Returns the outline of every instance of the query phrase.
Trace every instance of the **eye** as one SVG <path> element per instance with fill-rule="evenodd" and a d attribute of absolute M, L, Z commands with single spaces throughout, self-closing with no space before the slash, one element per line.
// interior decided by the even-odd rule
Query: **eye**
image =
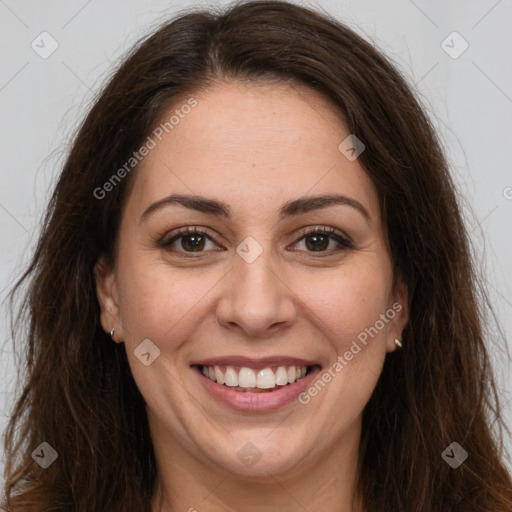
<path fill-rule="evenodd" d="M 318 227 L 314 228 L 305 228 L 300 232 L 301 238 L 296 243 L 305 242 L 306 252 L 318 252 L 327 253 L 327 255 L 340 251 L 354 248 L 355 247 L 352 241 L 347 237 L 343 235 L 335 229 L 330 227 Z M 330 246 L 333 241 L 336 248 L 329 250 L 327 250 Z"/>
<path fill-rule="evenodd" d="M 208 235 L 208 231 L 195 227 L 184 227 L 173 232 L 170 237 L 166 237 L 157 243 L 162 248 L 177 252 L 194 252 L 198 253 L 205 252 L 205 247 L 207 249 L 208 242 L 215 243 L 212 237 Z"/>
<path fill-rule="evenodd" d="M 163 248 L 172 252 L 177 252 L 189 257 L 194 257 L 189 253 L 199 253 L 210 252 L 208 249 L 208 243 L 212 244 L 209 250 L 220 251 L 225 249 L 220 248 L 208 231 L 201 228 L 188 226 L 184 228 L 179 228 L 158 242 L 159 247 Z M 333 228 L 327 227 L 316 227 L 314 228 L 304 228 L 299 231 L 300 238 L 293 245 L 305 242 L 305 251 L 310 252 L 325 253 L 326 256 L 336 252 L 356 248 L 351 240 Z M 334 244 L 334 248 L 329 246 Z M 291 249 L 295 251 L 299 249 Z"/>

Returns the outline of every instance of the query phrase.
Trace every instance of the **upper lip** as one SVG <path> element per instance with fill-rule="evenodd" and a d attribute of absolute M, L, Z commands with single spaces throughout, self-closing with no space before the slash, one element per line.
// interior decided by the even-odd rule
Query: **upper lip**
<path fill-rule="evenodd" d="M 274 366 L 313 366 L 318 364 L 316 361 L 281 355 L 276 356 L 259 358 L 260 357 L 251 357 L 233 355 L 229 356 L 222 356 L 198 360 L 191 363 L 191 365 L 217 366 L 226 365 L 238 367 L 262 368 Z"/>

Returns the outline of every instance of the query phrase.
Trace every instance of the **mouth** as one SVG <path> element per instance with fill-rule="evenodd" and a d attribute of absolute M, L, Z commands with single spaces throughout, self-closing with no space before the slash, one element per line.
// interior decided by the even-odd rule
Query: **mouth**
<path fill-rule="evenodd" d="M 262 368 L 253 368 L 246 366 L 241 367 L 228 365 L 196 365 L 199 371 L 209 380 L 238 392 L 253 393 L 269 393 L 285 387 L 290 386 L 305 378 L 313 370 L 314 366 L 294 365 L 269 366 Z"/>
<path fill-rule="evenodd" d="M 321 370 L 321 366 L 315 361 L 284 357 L 278 357 L 259 359 L 240 357 L 227 357 L 193 362 L 190 366 L 195 372 L 199 380 L 206 392 L 219 402 L 239 411 L 250 412 L 260 412 L 271 411 L 285 406 L 297 402 L 297 397 L 311 385 L 315 377 Z"/>

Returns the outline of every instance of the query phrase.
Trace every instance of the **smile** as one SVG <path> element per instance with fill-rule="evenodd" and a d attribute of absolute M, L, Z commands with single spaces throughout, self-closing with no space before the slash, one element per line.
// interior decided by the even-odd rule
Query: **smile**
<path fill-rule="evenodd" d="M 274 390 L 294 383 L 305 377 L 308 371 L 308 366 L 298 366 L 292 365 L 288 366 L 268 367 L 260 369 L 255 369 L 247 367 L 235 367 L 227 365 L 202 365 L 200 369 L 203 375 L 212 381 L 231 388 L 240 392 L 270 392 Z"/>
<path fill-rule="evenodd" d="M 285 356 L 279 356 L 263 358 L 252 358 L 237 356 L 226 356 L 206 360 L 194 361 L 190 365 L 206 393 L 219 404 L 240 411 L 252 413 L 260 413 L 269 412 L 296 403 L 298 395 L 309 387 L 321 370 L 320 364 L 316 361 L 308 360 Z"/>

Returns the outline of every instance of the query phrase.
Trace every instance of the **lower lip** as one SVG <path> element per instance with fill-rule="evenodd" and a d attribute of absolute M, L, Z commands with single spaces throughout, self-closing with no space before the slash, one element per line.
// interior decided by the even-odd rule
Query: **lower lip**
<path fill-rule="evenodd" d="M 297 400 L 298 396 L 307 389 L 314 378 L 320 371 L 320 367 L 313 367 L 309 374 L 302 379 L 292 384 L 287 385 L 274 391 L 260 392 L 242 392 L 236 391 L 226 386 L 217 383 L 204 376 L 198 367 L 193 367 L 201 382 L 204 387 L 214 398 L 236 410 L 247 412 L 258 412 L 275 410 L 290 404 Z"/>

